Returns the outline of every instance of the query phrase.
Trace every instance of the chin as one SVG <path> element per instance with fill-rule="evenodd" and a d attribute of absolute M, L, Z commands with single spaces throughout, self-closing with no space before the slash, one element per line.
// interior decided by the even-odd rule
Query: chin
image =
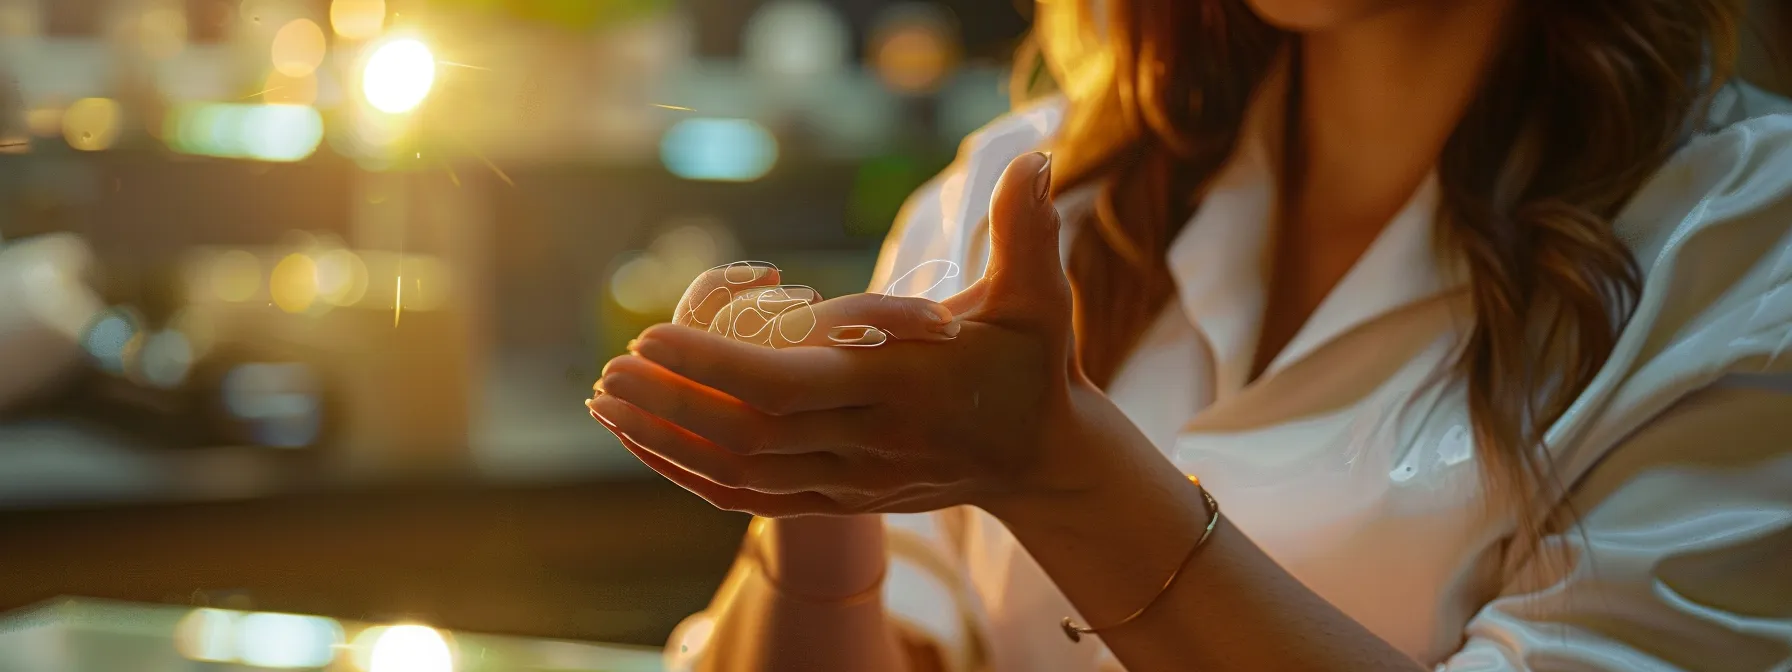
<path fill-rule="evenodd" d="M 1247 4 L 1254 13 L 1265 22 L 1279 29 L 1297 33 L 1326 31 L 1340 27 L 1400 5 L 1411 4 L 1410 0 L 1403 2 L 1399 0 L 1245 0 Z"/>

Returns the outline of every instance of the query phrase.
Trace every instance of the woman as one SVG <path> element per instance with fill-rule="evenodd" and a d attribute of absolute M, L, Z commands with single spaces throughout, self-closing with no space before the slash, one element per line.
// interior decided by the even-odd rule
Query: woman
<path fill-rule="evenodd" d="M 854 296 L 815 304 L 816 328 L 876 323 L 899 338 L 875 348 L 758 347 L 678 325 L 651 328 L 605 370 L 590 409 L 653 469 L 719 506 L 760 515 L 713 606 L 674 634 L 673 661 L 706 669 L 1262 670 L 1781 669 L 1792 660 L 1792 486 L 1791 411 L 1792 267 L 1792 115 L 1771 114 L 1777 101 L 1726 80 L 1736 16 L 1723 0 L 1099 0 L 1040 3 L 1039 36 L 1062 93 L 1019 110 L 967 140 L 957 165 L 914 197 L 885 250 L 873 289 L 940 300 L 952 322 L 929 326 L 926 301 Z M 784 280 L 768 270 L 728 281 L 755 288 Z M 714 273 L 689 294 L 701 306 Z"/>

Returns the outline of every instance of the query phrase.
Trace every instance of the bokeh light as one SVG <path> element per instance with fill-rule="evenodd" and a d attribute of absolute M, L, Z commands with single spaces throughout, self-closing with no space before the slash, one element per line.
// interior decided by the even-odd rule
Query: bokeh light
<path fill-rule="evenodd" d="M 209 103 L 178 105 L 167 116 L 163 139 L 171 149 L 182 153 L 225 158 L 240 158 L 279 162 L 298 161 L 310 156 L 322 141 L 324 131 L 321 115 L 312 107 L 297 105 L 252 105 Z"/>
<path fill-rule="evenodd" d="M 269 285 L 270 298 L 277 307 L 288 313 L 302 313 L 311 308 L 318 295 L 318 269 L 316 263 L 306 254 L 294 253 L 287 256 L 277 263 L 270 276 Z"/>
<path fill-rule="evenodd" d="M 186 381 L 194 360 L 194 349 L 182 331 L 168 330 L 155 333 L 145 340 L 137 355 L 137 371 L 141 378 L 153 386 L 172 389 L 180 386 Z"/>
<path fill-rule="evenodd" d="M 843 68 L 849 59 L 850 33 L 846 22 L 832 6 L 815 0 L 775 0 L 760 8 L 749 21 L 742 34 L 742 54 L 749 67 L 762 73 L 785 79 L 795 80 L 833 73 Z"/>
<path fill-rule="evenodd" d="M 290 76 L 277 70 L 270 72 L 261 94 L 262 102 L 270 104 L 297 105 L 310 105 L 316 101 L 318 85 L 316 74 L 312 73 L 297 77 Z"/>
<path fill-rule="evenodd" d="M 363 94 L 368 103 L 376 109 L 391 114 L 403 113 L 415 109 L 427 96 L 434 82 L 436 65 L 433 54 L 421 41 L 405 38 L 384 43 L 375 49 L 365 65 L 362 81 Z"/>
<path fill-rule="evenodd" d="M 661 161 L 674 174 L 687 179 L 719 181 L 753 181 L 765 175 L 776 162 L 778 155 L 777 142 L 770 132 L 756 122 L 745 119 L 691 118 L 679 122 L 666 131 L 661 143 Z"/>
<path fill-rule="evenodd" d="M 359 302 L 365 295 L 368 284 L 368 274 L 366 265 L 359 255 L 345 249 L 332 249 L 318 256 L 316 262 L 318 292 L 323 300 L 338 306 L 348 306 Z"/>
<path fill-rule="evenodd" d="M 931 6 L 910 4 L 893 7 L 882 16 L 870 40 L 871 61 L 879 78 L 892 90 L 908 94 L 930 93 L 938 88 L 955 65 L 958 57 L 955 24 L 950 17 Z"/>
<path fill-rule="evenodd" d="M 367 672 L 452 672 L 454 665 L 453 655 L 448 643 L 441 633 L 432 628 L 420 625 L 395 625 L 384 628 L 373 642 L 366 667 Z"/>
<path fill-rule="evenodd" d="M 293 20 L 283 25 L 275 35 L 270 48 L 274 69 L 282 74 L 296 78 L 310 75 L 323 61 L 326 49 L 325 36 L 320 27 L 311 20 L 302 18 Z"/>
<path fill-rule="evenodd" d="M 240 613 L 223 609 L 199 608 L 189 613 L 177 623 L 174 639 L 175 648 L 184 657 L 193 661 L 227 663 L 237 660 L 236 648 L 235 625 Z"/>
<path fill-rule="evenodd" d="M 383 29 L 385 20 L 386 8 L 384 0 L 333 0 L 330 9 L 330 23 L 337 35 L 345 39 L 364 40 L 377 37 Z"/>
<path fill-rule="evenodd" d="M 106 98 L 85 98 L 77 101 L 65 110 L 61 118 L 63 137 L 70 147 L 84 151 L 99 151 L 109 148 L 119 135 L 121 120 L 120 106 L 114 101 Z"/>
<path fill-rule="evenodd" d="M 112 309 L 101 314 L 87 329 L 82 340 L 82 347 L 101 369 L 113 373 L 123 373 L 125 366 L 126 353 L 138 335 L 138 319 L 121 309 Z"/>
<path fill-rule="evenodd" d="M 342 642 L 342 629 L 334 620 L 322 617 L 272 613 L 253 613 L 243 617 L 237 625 L 237 651 L 242 663 L 265 668 L 285 669 L 318 668 L 327 665 L 334 658 L 336 649 Z"/>
<path fill-rule="evenodd" d="M 652 255 L 641 254 L 621 263 L 612 274 L 610 281 L 610 290 L 613 300 L 623 309 L 635 314 L 645 316 L 666 316 L 672 306 L 667 304 L 668 288 L 675 281 L 658 259 Z"/>
<path fill-rule="evenodd" d="M 210 262 L 209 283 L 214 294 L 220 299 L 231 302 L 243 302 L 252 298 L 259 292 L 261 280 L 261 267 L 259 259 L 251 253 L 241 250 L 230 250 L 219 255 Z"/>

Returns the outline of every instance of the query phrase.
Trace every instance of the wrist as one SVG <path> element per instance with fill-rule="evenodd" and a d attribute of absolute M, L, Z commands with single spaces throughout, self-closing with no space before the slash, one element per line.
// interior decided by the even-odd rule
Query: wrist
<path fill-rule="evenodd" d="M 836 597 L 861 593 L 881 579 L 887 562 L 881 516 L 873 515 L 849 516 L 804 516 L 775 519 L 755 519 L 746 540 L 747 544 L 756 544 L 765 571 L 776 581 L 811 596 Z"/>
<path fill-rule="evenodd" d="M 1091 386 L 1086 390 L 1072 390 L 1068 411 L 1060 415 L 1064 420 L 1045 433 L 1040 446 L 1042 467 L 1037 476 L 1010 496 L 979 505 L 1018 534 L 1031 531 L 1044 535 L 1071 533 L 1074 528 L 1100 528 L 1110 524 L 1119 512 L 1162 511 L 1156 516 L 1206 521 L 1206 507 L 1199 490 L 1105 395 Z"/>

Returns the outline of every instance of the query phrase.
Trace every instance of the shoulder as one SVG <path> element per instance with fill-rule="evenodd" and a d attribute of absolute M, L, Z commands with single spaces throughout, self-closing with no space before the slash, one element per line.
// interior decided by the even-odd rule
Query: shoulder
<path fill-rule="evenodd" d="M 1044 147 L 1059 128 L 1068 104 L 1061 96 L 1051 96 L 1019 107 L 963 139 L 954 163 L 910 196 L 900 211 L 883 246 L 870 291 L 926 296 L 935 300 L 948 296 L 981 274 L 983 258 L 977 239 L 997 179 L 1012 159 Z"/>
<path fill-rule="evenodd" d="M 1611 357 L 1595 381 L 1551 432 L 1548 443 L 1558 450 L 1564 477 L 1570 481 L 1604 457 L 1605 453 L 1685 396 L 1734 376 L 1792 376 L 1792 328 L 1792 259 L 1792 110 L 1792 106 L 1763 94 L 1740 92 L 1734 102 L 1754 108 L 1756 114 L 1731 113 L 1735 118 L 1689 142 L 1646 183 L 1615 222 L 1616 233 L 1630 246 L 1644 274 L 1643 291 Z"/>

